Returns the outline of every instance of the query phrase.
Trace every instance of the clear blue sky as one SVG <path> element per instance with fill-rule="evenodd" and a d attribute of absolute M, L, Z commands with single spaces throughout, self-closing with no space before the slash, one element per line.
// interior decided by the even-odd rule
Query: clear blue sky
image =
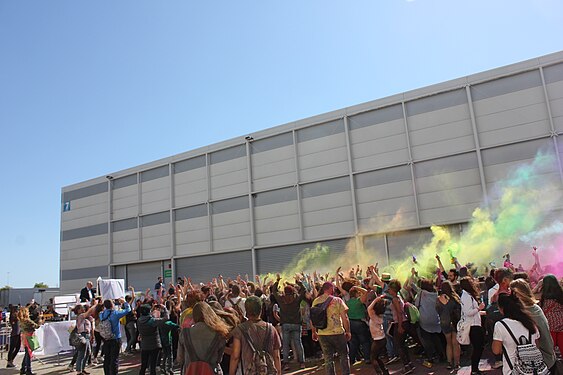
<path fill-rule="evenodd" d="M 59 268 L 60 188 L 71 184 L 284 123 L 531 58 L 563 49 L 563 2 L 554 0 L 492 1 L 411 0 L 343 1 L 74 1 L 43 1 L 5 0 L 0 2 L 0 155 L 2 160 L 0 234 L 0 286 L 8 282 L 15 287 L 32 287 L 36 281 L 58 286 Z"/>

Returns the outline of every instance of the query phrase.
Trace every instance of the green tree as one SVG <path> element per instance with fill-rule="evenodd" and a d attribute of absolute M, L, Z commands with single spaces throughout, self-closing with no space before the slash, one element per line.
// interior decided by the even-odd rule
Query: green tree
<path fill-rule="evenodd" d="M 12 289 L 12 287 L 8 285 L 3 286 L 5 287 L 0 288 L 0 292 L 1 291 Z"/>
<path fill-rule="evenodd" d="M 34 288 L 40 288 L 45 289 L 43 288 L 48 288 L 48 285 L 42 282 L 37 282 L 39 283 L 35 283 Z"/>

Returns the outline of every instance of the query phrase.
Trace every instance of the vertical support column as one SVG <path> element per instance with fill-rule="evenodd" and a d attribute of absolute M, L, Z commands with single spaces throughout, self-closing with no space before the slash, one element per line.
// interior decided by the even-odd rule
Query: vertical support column
<path fill-rule="evenodd" d="M 388 242 L 388 234 L 384 234 L 384 246 L 385 252 L 387 256 L 387 265 L 390 265 L 390 258 Z"/>
<path fill-rule="evenodd" d="M 108 236 L 108 276 L 111 277 L 113 276 L 111 270 L 112 265 L 113 261 L 113 246 L 112 223 L 112 215 L 113 207 L 112 203 L 113 197 L 113 186 L 112 181 L 109 177 L 107 180 L 108 188 L 108 202 L 107 206 L 108 212 L 108 226 L 107 230 Z"/>
<path fill-rule="evenodd" d="M 466 85 L 465 87 L 468 104 L 470 115 L 475 146 L 477 156 L 478 164 L 480 179 L 482 187 L 483 199 L 485 206 L 489 205 L 488 193 L 486 183 L 484 172 L 484 168 L 482 160 L 481 150 L 476 121 L 471 93 L 470 85 Z"/>
<path fill-rule="evenodd" d="M 563 170 L 562 163 L 559 151 L 559 146 L 557 142 L 557 138 L 558 134 L 557 134 L 553 120 L 553 117 L 546 84 L 543 69 L 541 66 L 539 69 L 542 82 L 543 92 L 544 90 L 544 96 L 546 103 L 550 127 L 550 135 L 553 140 L 554 148 L 556 155 L 561 183 L 563 184 Z"/>
<path fill-rule="evenodd" d="M 174 219 L 175 196 L 175 187 L 174 171 L 173 164 L 169 162 L 169 181 L 170 185 L 169 189 L 170 199 L 169 198 L 170 205 L 169 209 L 170 227 L 170 242 L 171 248 L 170 257 L 171 263 L 176 254 L 175 218 Z"/>
<path fill-rule="evenodd" d="M 250 226 L 251 250 L 252 276 L 256 275 L 257 271 L 256 259 L 255 248 L 255 240 L 256 242 L 255 233 L 253 191 L 252 169 L 251 150 L 251 143 L 253 139 L 247 136 L 245 145 L 246 149 L 247 163 L 247 175 L 248 191 L 249 213 Z"/>
<path fill-rule="evenodd" d="M 295 129 L 292 132 L 293 139 L 294 153 L 295 177 L 295 185 L 297 191 L 298 214 L 300 233 L 300 240 L 304 240 L 304 230 L 303 219 L 302 206 L 300 184 L 300 178 L 298 156 L 297 139 L 297 135 Z"/>
<path fill-rule="evenodd" d="M 142 182 L 141 178 L 142 176 L 140 172 L 137 172 L 137 186 L 138 204 L 137 219 L 138 241 L 139 260 L 143 260 L 142 253 L 142 230 L 141 226 L 142 204 Z"/>
<path fill-rule="evenodd" d="M 407 117 L 406 106 L 404 101 L 401 102 L 402 107 L 404 124 L 406 138 L 409 158 L 408 164 L 410 168 L 412 185 L 416 214 L 417 221 L 417 225 L 420 226 L 421 224 L 419 208 L 417 192 L 415 179 L 414 168 L 414 163 L 412 155 L 408 125 Z"/>
<path fill-rule="evenodd" d="M 348 164 L 348 171 L 350 182 L 351 194 L 353 214 L 354 226 L 356 236 L 359 232 L 358 218 L 356 197 L 355 190 L 355 186 L 353 170 L 353 163 L 352 158 L 351 145 L 349 131 L 348 117 L 347 114 L 344 118 L 344 124 L 346 141 Z M 359 248 L 356 249 L 359 250 Z"/>
<path fill-rule="evenodd" d="M 207 203 L 208 226 L 209 252 L 213 252 L 214 248 L 213 243 L 213 225 L 211 207 L 211 202 L 210 204 L 211 196 L 211 190 L 210 167 L 210 154 L 206 152 L 206 168 L 207 190 L 207 200 L 206 205 Z"/>

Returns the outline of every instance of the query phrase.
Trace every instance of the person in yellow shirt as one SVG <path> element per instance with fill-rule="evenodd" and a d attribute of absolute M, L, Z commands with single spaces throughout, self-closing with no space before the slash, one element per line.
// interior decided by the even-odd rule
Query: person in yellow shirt
<path fill-rule="evenodd" d="M 312 337 L 314 341 L 319 341 L 322 351 L 325 363 L 326 375 L 335 375 L 334 353 L 338 353 L 342 375 L 346 375 L 350 374 L 350 367 L 347 343 L 351 338 L 350 324 L 347 313 L 348 308 L 342 299 L 333 296 L 334 290 L 334 285 L 329 282 L 325 282 L 321 289 L 321 295 L 314 300 L 312 306 L 323 304 L 328 298 L 332 298 L 327 307 L 327 328 L 318 330 L 313 326 Z"/>

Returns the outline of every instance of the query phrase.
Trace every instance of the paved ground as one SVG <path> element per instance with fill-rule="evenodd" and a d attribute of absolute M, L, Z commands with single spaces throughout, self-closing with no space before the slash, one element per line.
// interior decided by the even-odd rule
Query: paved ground
<path fill-rule="evenodd" d="M 77 373 L 66 368 L 72 358 L 68 355 L 59 357 L 55 356 L 39 357 L 32 362 L 32 367 L 35 374 L 42 375 L 47 374 L 72 375 Z M 136 355 L 122 355 L 120 359 L 120 374 L 138 374 L 139 370 L 140 357 L 137 353 Z M 303 375 L 310 375 L 314 374 L 319 375 L 324 374 L 322 362 L 318 361 L 308 362 L 308 368 L 299 371 L 297 364 L 292 364 L 290 371 L 284 371 L 284 374 Z M 438 364 L 430 368 L 422 367 L 422 359 L 415 359 L 416 370 L 413 374 L 424 374 L 449 375 L 450 373 L 443 364 Z M 19 366 L 13 369 L 6 369 L 5 353 L 4 358 L 0 360 L 0 375 L 14 375 L 19 374 L 19 368 L 23 355 L 21 354 L 17 357 L 15 363 Z M 352 374 L 365 375 L 375 373 L 371 366 L 358 363 L 352 367 Z M 490 365 L 483 359 L 481 366 L 481 371 L 487 371 L 487 375 L 500 375 L 502 371 L 496 370 L 491 370 Z M 103 375 L 103 369 L 101 365 L 91 367 L 87 368 L 91 375 Z M 401 366 L 397 362 L 389 366 L 391 374 L 399 375 L 401 372 Z M 470 367 L 463 367 L 458 373 L 458 375 L 470 375 Z M 177 370 L 174 374 L 181 374 Z"/>

